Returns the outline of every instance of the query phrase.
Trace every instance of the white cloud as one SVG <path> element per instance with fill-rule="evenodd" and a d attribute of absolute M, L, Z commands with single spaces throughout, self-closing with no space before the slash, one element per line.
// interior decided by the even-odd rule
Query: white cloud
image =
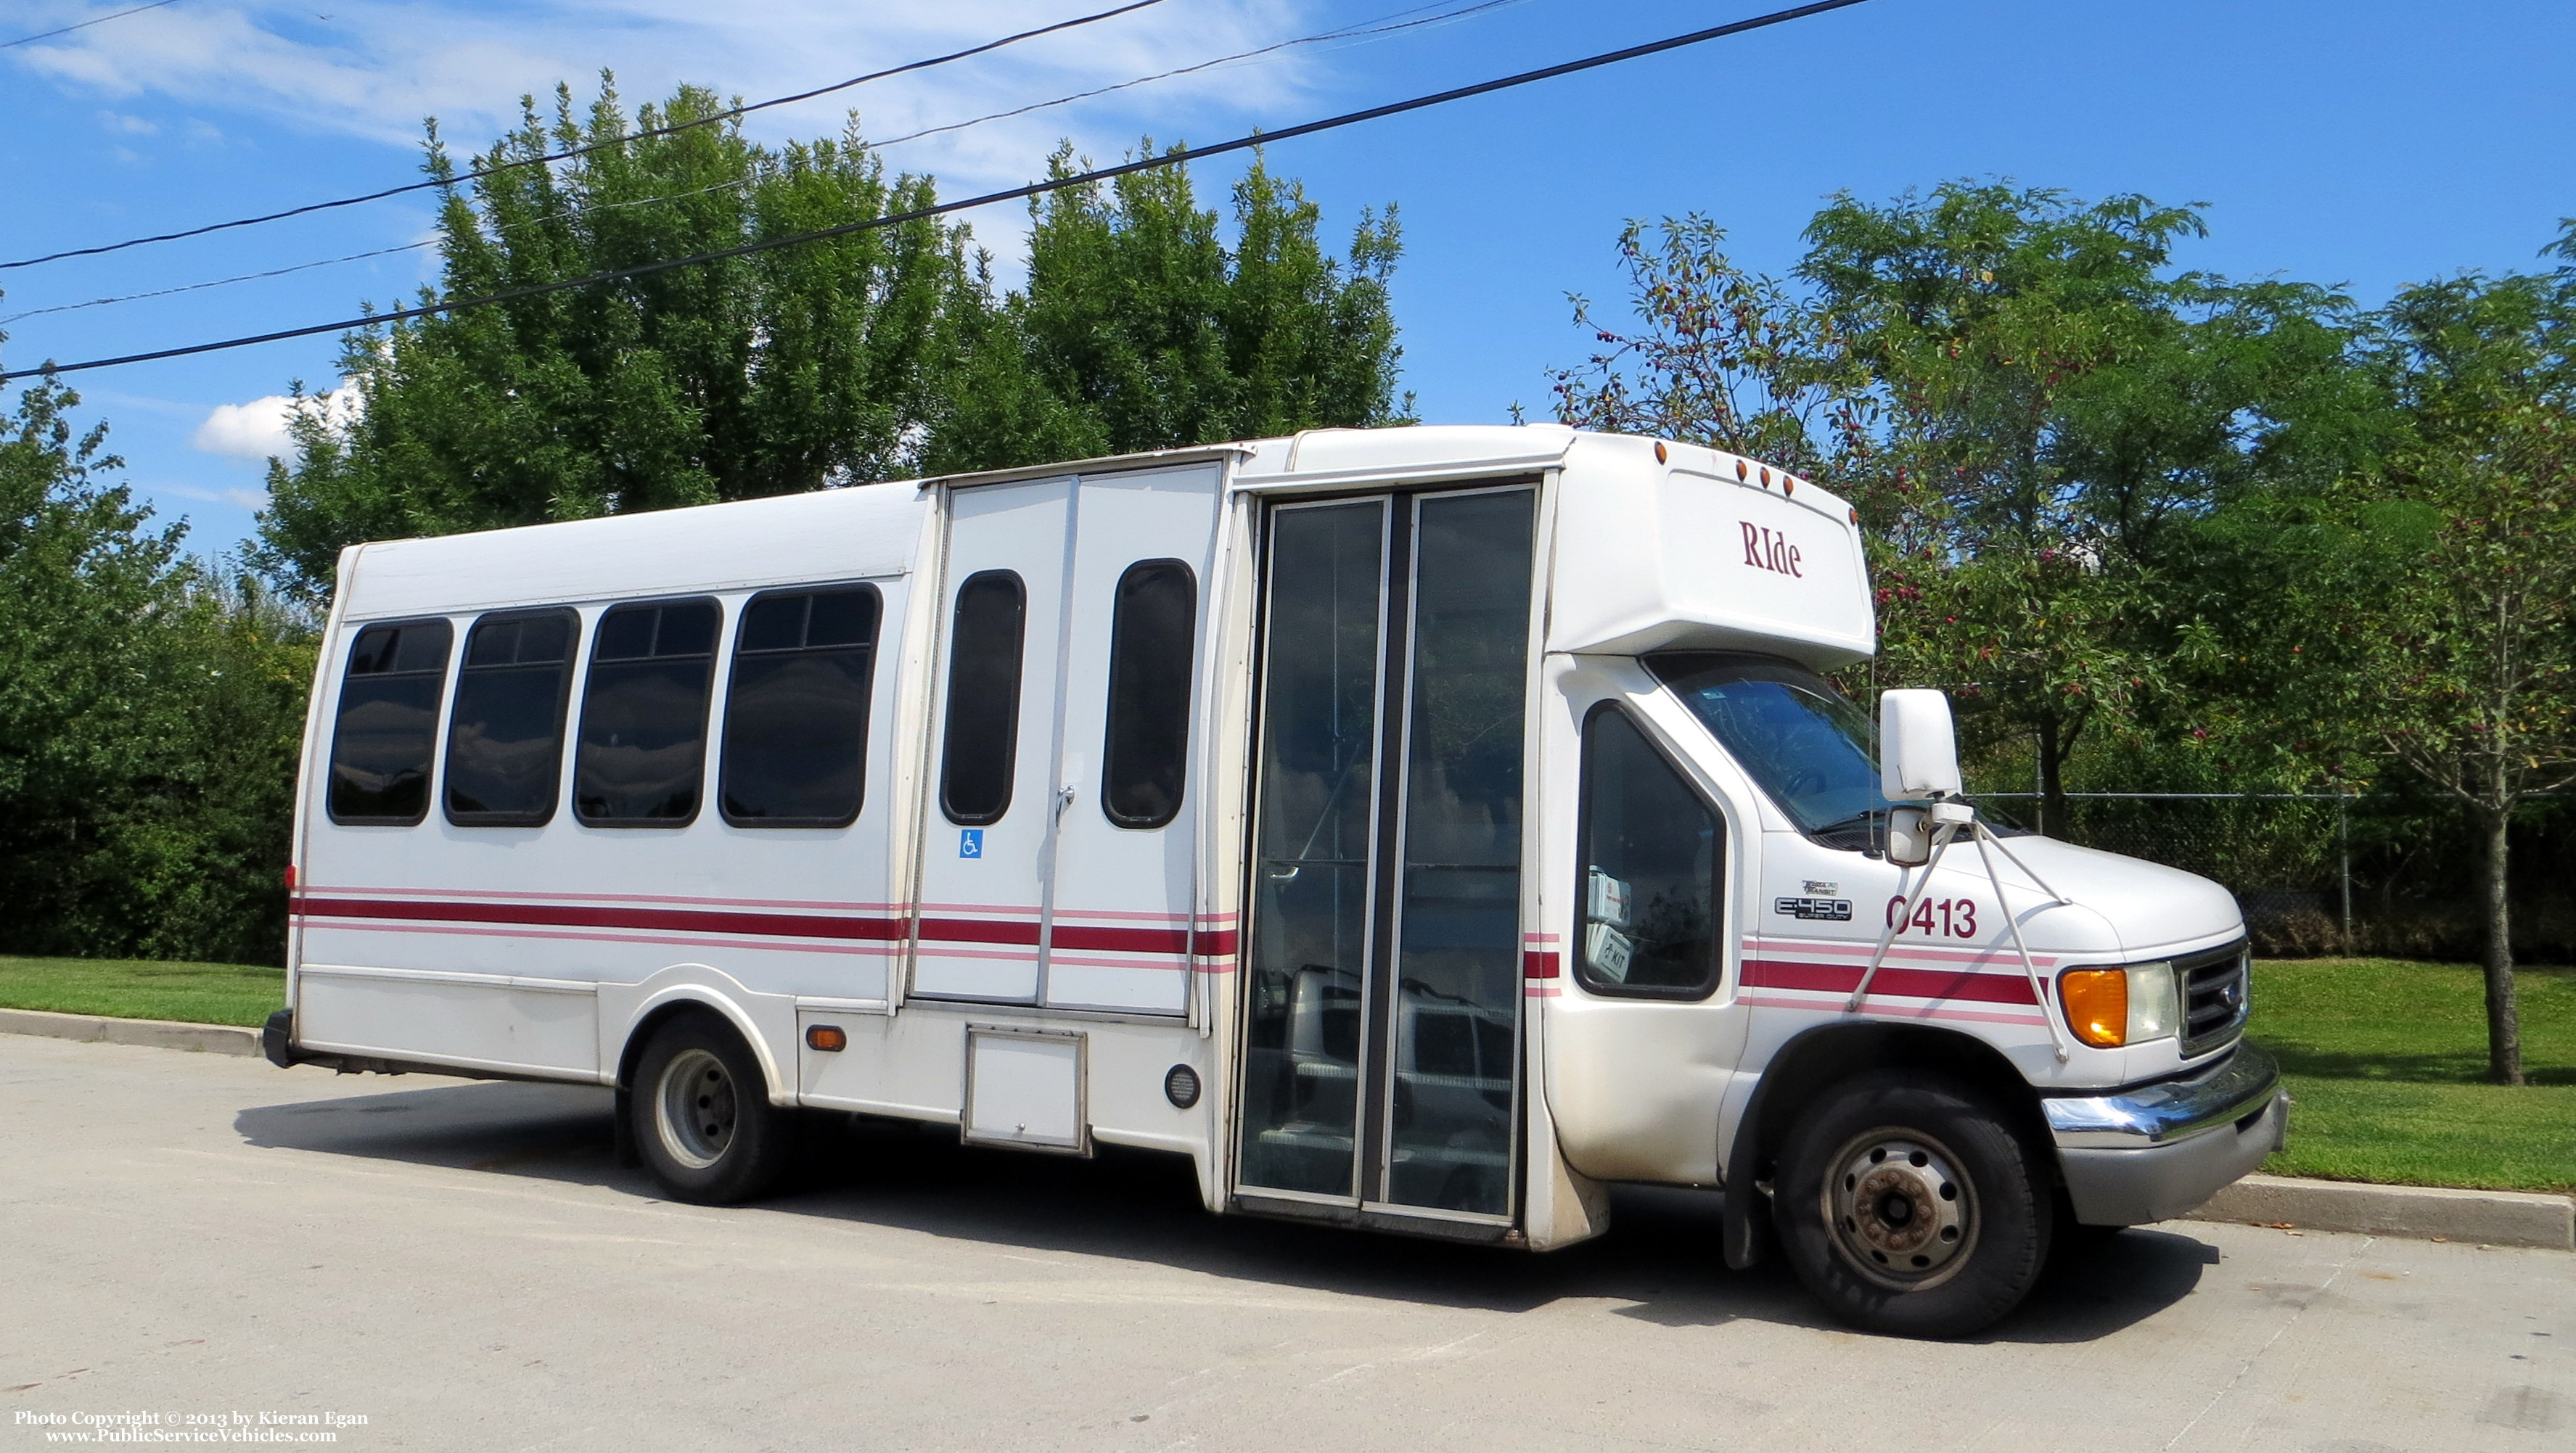
<path fill-rule="evenodd" d="M 275 456 L 292 456 L 294 449 L 287 425 L 294 400 L 285 395 L 272 395 L 241 404 L 218 404 L 194 433 L 191 442 L 199 450 L 227 457 L 255 461 Z"/>
<path fill-rule="evenodd" d="M 414 145 L 429 114 L 461 155 L 517 121 L 517 97 L 569 81 L 582 98 L 602 68 L 614 69 L 629 107 L 690 80 L 748 100 L 800 90 L 1067 18 L 1063 0 L 886 0 L 860 7 L 838 0 L 533 0 L 501 5 L 452 0 L 346 10 L 317 25 L 311 6 L 274 0 L 236 0 L 154 10 L 12 53 L 12 59 L 68 87 L 119 100 L 155 93 L 195 107 L 261 113 L 291 125 Z M 1187 0 L 1022 43 L 999 52 L 748 118 L 751 130 L 769 140 L 836 132 L 848 110 L 860 110 L 868 134 L 894 135 L 1214 58 L 1320 28 L 1315 0 Z M 1104 160 L 1132 146 L 1140 133 L 1208 140 L 1258 122 L 1291 120 L 1312 63 L 1294 50 L 1255 64 L 1223 68 L 901 146 L 889 158 L 898 168 L 939 173 L 951 194 L 1030 180 L 1061 135 Z"/>
<path fill-rule="evenodd" d="M 102 126 L 112 133 L 139 135 L 155 135 L 159 129 L 156 124 L 144 118 L 102 109 L 99 116 Z"/>
<path fill-rule="evenodd" d="M 354 421 L 361 406 L 356 389 L 345 387 L 339 390 L 298 400 L 290 395 L 269 395 L 245 403 L 216 405 L 195 431 L 190 441 L 197 450 L 225 457 L 258 462 L 274 457 L 293 458 L 298 453 L 288 423 L 298 407 L 316 412 L 342 430 Z"/>

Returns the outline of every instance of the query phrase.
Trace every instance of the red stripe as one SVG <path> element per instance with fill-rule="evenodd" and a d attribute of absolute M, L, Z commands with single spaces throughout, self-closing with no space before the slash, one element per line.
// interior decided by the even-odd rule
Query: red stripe
<path fill-rule="evenodd" d="M 924 940 L 1036 945 L 1039 941 L 1039 924 L 1032 921 L 947 919 L 923 918 L 919 925 L 919 936 Z"/>
<path fill-rule="evenodd" d="M 1143 929 L 1069 925 L 1058 921 L 1053 928 L 1049 946 L 1059 949 L 1185 955 L 1191 951 L 1191 935 L 1188 929 Z"/>
<path fill-rule="evenodd" d="M 738 934 L 760 936 L 889 941 L 906 937 L 903 918 L 741 912 L 613 906 L 297 896 L 294 911 L 312 917 Z M 1236 952 L 1237 935 L 1233 930 L 1141 929 L 1056 924 L 1051 943 L 1057 949 L 1222 957 Z M 923 918 L 918 933 L 926 941 L 1034 945 L 1040 942 L 1039 923 L 1027 920 Z"/>
<path fill-rule="evenodd" d="M 1554 979 L 1560 976 L 1560 955 L 1554 951 L 1525 951 L 1523 955 L 1524 965 L 1524 978 L 1529 979 Z"/>
<path fill-rule="evenodd" d="M 1902 998 L 1956 1000 L 2027 1005 L 2037 1002 L 2025 978 L 1960 970 L 1883 967 L 1871 982 L 1871 994 Z M 1846 994 L 1858 987 L 1866 964 L 1827 964 L 1787 960 L 1763 959 L 1745 962 L 1743 981 L 1749 987 L 1810 990 Z"/>
<path fill-rule="evenodd" d="M 762 936 L 896 941 L 904 936 L 904 920 L 893 918 L 751 913 L 617 907 L 298 897 L 295 910 L 302 915 L 325 917 L 724 933 Z"/>

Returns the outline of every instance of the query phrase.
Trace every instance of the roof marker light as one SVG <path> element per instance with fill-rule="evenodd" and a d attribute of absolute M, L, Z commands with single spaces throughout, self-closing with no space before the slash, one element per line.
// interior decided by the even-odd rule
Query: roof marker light
<path fill-rule="evenodd" d="M 1660 464 L 1668 463 L 1668 453 L 1666 445 L 1661 441 L 1657 441 L 1654 446 L 1654 452 L 1656 460 Z"/>
<path fill-rule="evenodd" d="M 1748 466 L 1740 457 L 1735 463 L 1735 472 L 1739 482 L 1746 481 L 1748 474 Z"/>
<path fill-rule="evenodd" d="M 1797 481 L 1792 477 L 1784 475 L 1782 481 L 1784 493 L 1793 494 Z"/>
<path fill-rule="evenodd" d="M 1771 473 L 1766 466 L 1759 470 L 1761 486 L 1767 489 L 1771 482 Z"/>

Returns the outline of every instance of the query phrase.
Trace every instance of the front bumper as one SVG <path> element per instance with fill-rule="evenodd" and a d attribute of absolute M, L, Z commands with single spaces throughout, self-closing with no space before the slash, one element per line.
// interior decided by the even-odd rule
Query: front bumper
<path fill-rule="evenodd" d="M 2054 1139 L 2077 1222 L 2093 1225 L 2127 1226 L 2165 1219 L 2196 1209 L 2220 1189 L 2253 1170 L 2285 1141 L 2288 1098 L 2280 1086 L 2277 1062 L 2261 1048 L 2242 1042 L 2221 1062 L 2181 1078 L 2108 1094 L 2043 1097 L 2041 1104 Z"/>

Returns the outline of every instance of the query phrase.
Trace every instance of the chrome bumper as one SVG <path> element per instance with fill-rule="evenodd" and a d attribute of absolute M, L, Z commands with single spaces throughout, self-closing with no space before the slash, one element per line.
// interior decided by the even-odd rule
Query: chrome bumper
<path fill-rule="evenodd" d="M 2223 1061 L 2189 1076 L 2111 1094 L 2042 1097 L 2041 1104 L 2056 1145 L 2077 1221 L 2090 1225 L 2135 1225 L 2179 1215 L 2198 1207 L 2219 1189 L 2250 1172 L 2285 1141 L 2287 1102 L 2273 1057 L 2256 1046 L 2242 1042 Z"/>

